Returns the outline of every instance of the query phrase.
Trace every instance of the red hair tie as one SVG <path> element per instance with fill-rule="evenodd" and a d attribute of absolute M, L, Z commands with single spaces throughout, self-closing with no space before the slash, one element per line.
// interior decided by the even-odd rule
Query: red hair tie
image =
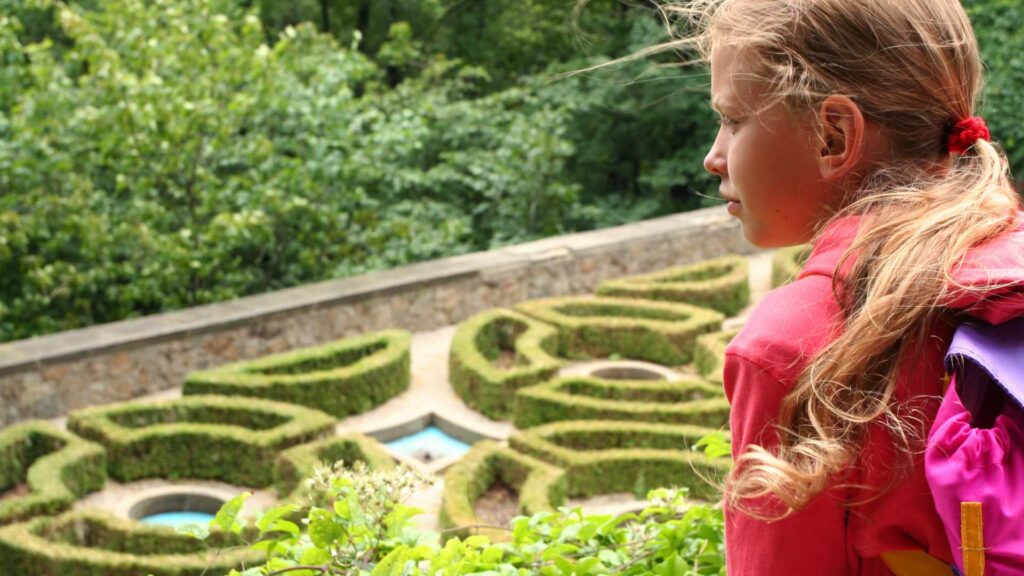
<path fill-rule="evenodd" d="M 961 121 L 954 126 L 948 140 L 948 149 L 950 153 L 963 154 L 979 140 L 990 141 L 991 135 L 985 121 L 982 117 L 971 117 Z"/>

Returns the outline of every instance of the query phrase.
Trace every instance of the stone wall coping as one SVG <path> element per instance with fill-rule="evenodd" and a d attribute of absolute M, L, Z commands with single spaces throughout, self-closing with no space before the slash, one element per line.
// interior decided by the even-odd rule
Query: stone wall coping
<path fill-rule="evenodd" d="M 335 280 L 329 280 L 187 309 L 104 324 L 16 341 L 0 345 L 0 375 L 22 372 L 43 365 L 190 335 L 216 331 L 297 310 L 313 309 L 401 291 L 409 288 L 477 276 L 485 279 L 503 276 L 541 261 L 586 257 L 591 252 L 599 252 L 609 247 L 678 233 L 681 228 L 697 230 L 710 224 L 727 222 L 730 218 L 724 207 L 713 207 L 610 228 L 566 235 L 485 251 L 427 261 Z"/>

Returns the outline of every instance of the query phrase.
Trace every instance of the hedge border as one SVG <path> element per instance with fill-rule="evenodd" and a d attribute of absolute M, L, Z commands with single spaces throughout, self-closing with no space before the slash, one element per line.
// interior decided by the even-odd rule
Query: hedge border
<path fill-rule="evenodd" d="M 570 497 L 588 497 L 607 493 L 628 491 L 644 493 L 650 488 L 682 484 L 690 489 L 690 494 L 697 498 L 713 501 L 719 497 L 718 486 L 708 483 L 704 478 L 722 479 L 732 466 L 728 460 L 711 460 L 689 449 L 698 439 L 716 430 L 700 426 L 655 424 L 639 422 L 587 420 L 560 422 L 522 431 L 510 438 L 510 446 L 516 450 L 565 469 Z M 595 450 L 576 445 L 569 447 L 560 444 L 555 440 L 558 436 L 571 434 L 582 438 L 593 434 Z M 657 438 L 658 442 L 644 442 L 644 435 Z M 679 449 L 664 448 L 675 442 L 683 445 Z M 608 438 L 620 435 L 618 446 Z M 638 487 L 637 482 L 647 485 Z"/>
<path fill-rule="evenodd" d="M 95 407 L 72 412 L 68 419 L 68 428 L 83 437 L 97 442 L 108 449 L 108 474 L 121 481 L 152 477 L 214 479 L 242 486 L 263 487 L 273 482 L 273 463 L 277 453 L 286 448 L 318 438 L 332 431 L 335 423 L 333 418 L 325 413 L 296 405 L 259 399 L 219 396 L 190 396 L 175 400 L 153 403 L 132 402 Z M 155 423 L 131 429 L 116 423 L 112 418 L 133 416 L 143 419 L 149 414 L 172 414 L 177 418 L 190 411 L 224 416 L 232 412 L 249 413 L 252 417 L 280 419 L 280 423 L 268 429 L 247 428 L 241 425 L 188 422 Z"/>
<path fill-rule="evenodd" d="M 182 395 L 209 394 L 254 397 L 303 405 L 321 410 L 340 418 L 367 411 L 408 389 L 411 381 L 411 363 L 410 359 L 411 333 L 401 330 L 387 330 L 247 361 L 224 365 L 211 370 L 193 373 L 186 376 Z M 269 370 L 287 372 L 294 367 L 317 362 L 329 362 L 333 358 L 382 345 L 380 349 L 339 366 L 292 373 L 264 373 Z"/>
<path fill-rule="evenodd" d="M 514 424 L 520 429 L 566 420 L 618 420 L 700 425 L 712 427 L 727 426 L 729 418 L 729 405 L 720 388 L 701 381 L 615 381 L 581 377 L 566 377 L 520 390 L 516 396 Z M 708 394 L 706 398 L 680 402 L 643 402 L 597 398 L 566 392 L 565 389 L 578 382 L 594 386 L 627 387 L 637 390 L 664 391 L 675 389 L 683 393 L 690 392 Z"/>
<path fill-rule="evenodd" d="M 749 276 L 749 264 L 746 257 L 730 255 L 685 266 L 679 266 L 652 273 L 609 280 L 598 286 L 597 294 L 601 296 L 636 298 L 685 303 L 717 310 L 728 316 L 735 315 L 748 305 L 750 299 Z M 704 277 L 709 269 L 713 271 L 718 268 L 725 268 L 725 272 L 711 277 Z M 681 280 L 680 277 L 697 277 L 691 280 Z"/>
<path fill-rule="evenodd" d="M 396 466 L 394 459 L 390 456 L 385 447 L 371 437 L 352 432 L 292 447 L 279 453 L 275 462 L 274 479 L 274 487 L 283 500 L 294 501 L 300 498 L 304 491 L 301 485 L 304 480 L 312 476 L 315 469 L 320 463 L 329 460 L 334 461 L 343 460 L 347 462 L 364 461 L 371 470 L 393 470 Z M 341 452 L 344 456 L 333 458 L 322 456 L 327 451 Z"/>
<path fill-rule="evenodd" d="M 0 501 L 0 525 L 24 520 L 39 515 L 52 515 L 67 509 L 82 496 L 102 488 L 106 480 L 106 452 L 102 446 L 74 436 L 42 421 L 30 421 L 0 431 L 0 492 L 22 483 L 28 485 L 29 493 L 21 497 Z M 26 453 L 43 438 L 61 445 L 36 456 L 29 462 Z"/>
<path fill-rule="evenodd" d="M 800 273 L 805 262 L 811 251 L 811 245 L 800 245 L 778 249 L 772 256 L 772 287 L 776 288 L 786 284 L 797 278 Z"/>
<path fill-rule="evenodd" d="M 440 528 L 447 530 L 446 538 L 458 537 L 463 538 L 475 533 L 489 537 L 493 541 L 508 540 L 510 532 L 486 528 L 471 528 L 479 524 L 474 509 L 476 503 L 497 478 L 519 493 L 519 513 L 529 515 L 552 510 L 564 503 L 567 485 L 564 471 L 545 462 L 502 446 L 492 441 L 483 441 L 478 443 L 458 462 L 447 471 L 444 477 L 444 488 L 439 517 Z"/>
<path fill-rule="evenodd" d="M 723 373 L 725 353 L 729 342 L 741 331 L 742 327 L 738 327 L 700 336 L 696 339 L 694 354 L 694 366 L 704 379 L 721 387 L 724 383 L 724 377 Z"/>
<path fill-rule="evenodd" d="M 459 324 L 452 340 L 449 362 L 449 380 L 456 393 L 469 406 L 493 419 L 508 419 L 513 411 L 509 401 L 517 389 L 548 380 L 556 375 L 563 362 L 556 357 L 558 344 L 558 329 L 511 310 L 498 308 L 480 313 Z M 510 369 L 497 368 L 481 349 L 481 337 L 496 324 L 503 321 L 520 323 L 526 328 L 515 337 L 513 344 L 516 357 L 524 360 L 527 365 Z"/>
<path fill-rule="evenodd" d="M 686 304 L 633 299 L 596 296 L 569 296 L 534 300 L 518 304 L 515 309 L 527 315 L 557 327 L 559 334 L 558 355 L 565 357 L 584 355 L 603 358 L 615 353 L 625 358 L 649 361 L 664 365 L 681 365 L 692 361 L 694 339 L 700 334 L 720 330 L 724 315 L 716 311 Z M 574 316 L 565 314 L 564 309 L 569 306 L 602 307 L 610 309 L 608 315 L 594 316 Z M 631 310 L 658 317 L 658 319 L 615 316 L 616 309 Z"/>
<path fill-rule="evenodd" d="M 45 533 L 72 524 L 103 528 L 111 533 L 107 536 L 114 545 L 126 547 L 151 540 L 155 550 L 194 543 L 197 548 L 205 548 L 205 544 L 188 536 L 177 534 L 167 527 L 151 526 L 117 518 L 97 511 L 72 511 L 57 517 L 46 517 L 0 528 L 0 565 L 13 574 L 31 574 L 41 576 L 144 576 L 151 574 L 158 576 L 198 576 L 203 573 L 212 574 L 223 573 L 242 564 L 258 564 L 264 557 L 262 553 L 247 549 L 231 550 L 217 555 L 213 552 L 150 554 L 143 552 L 116 551 L 57 541 L 47 538 Z"/>

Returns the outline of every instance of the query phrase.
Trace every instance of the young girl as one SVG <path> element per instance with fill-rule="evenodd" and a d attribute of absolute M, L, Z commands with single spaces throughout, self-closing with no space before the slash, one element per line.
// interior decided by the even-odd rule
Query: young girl
<path fill-rule="evenodd" d="M 950 573 L 953 556 L 925 479 L 921 454 L 944 389 L 943 356 L 957 321 L 967 315 L 996 324 L 1024 314 L 1024 220 L 1004 155 L 989 141 L 983 120 L 974 116 L 983 73 L 975 37 L 959 0 L 707 0 L 669 8 L 698 26 L 697 44 L 712 68 L 712 107 L 721 115 L 721 127 L 704 165 L 722 180 L 720 192 L 751 242 L 764 248 L 813 243 L 804 269 L 796 281 L 767 295 L 726 351 L 725 389 L 732 406 L 731 421 L 735 468 L 726 485 L 727 565 L 730 576 L 777 575 L 889 575 L 915 563 L 920 573 Z"/>

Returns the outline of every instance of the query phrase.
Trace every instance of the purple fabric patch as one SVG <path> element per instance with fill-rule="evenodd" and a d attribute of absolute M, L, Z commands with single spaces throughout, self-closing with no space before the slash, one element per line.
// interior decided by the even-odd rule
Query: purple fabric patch
<path fill-rule="evenodd" d="M 957 372 L 957 391 L 964 405 L 974 416 L 976 425 L 987 427 L 1003 409 L 1004 400 L 1007 396 L 1024 408 L 1024 316 L 996 326 L 973 320 L 965 322 L 957 328 L 945 360 L 946 368 L 949 373 Z"/>

